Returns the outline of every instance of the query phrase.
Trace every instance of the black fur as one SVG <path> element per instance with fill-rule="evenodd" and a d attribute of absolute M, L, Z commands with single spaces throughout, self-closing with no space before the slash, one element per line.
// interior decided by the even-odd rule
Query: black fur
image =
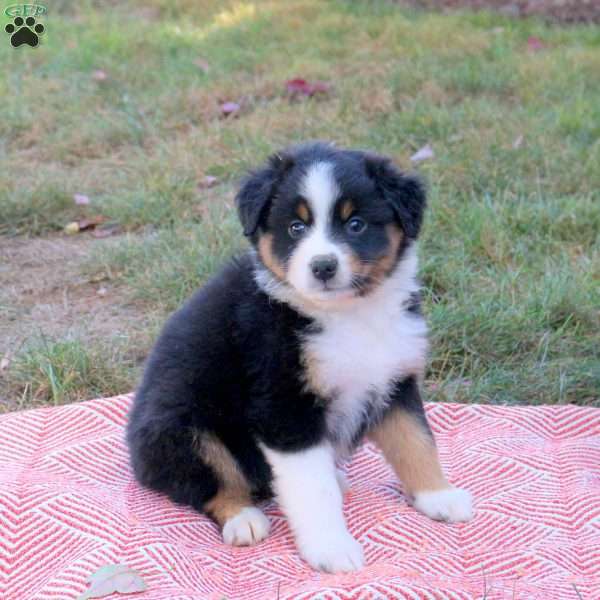
<path fill-rule="evenodd" d="M 268 498 L 271 493 L 271 471 L 259 447 L 259 441 L 277 450 L 292 451 L 309 447 L 325 437 L 327 401 L 306 390 L 301 351 L 303 337 L 317 331 L 317 324 L 291 307 L 271 297 L 259 288 L 254 278 L 255 256 L 251 252 L 230 262 L 169 319 L 151 353 L 130 416 L 127 433 L 134 473 L 142 484 L 166 494 L 175 501 L 201 510 L 220 488 L 217 474 L 201 461 L 194 447 L 194 436 L 201 431 L 214 433 L 230 451 L 250 484 L 254 499 Z M 398 218 L 407 236 L 417 237 L 424 207 L 424 191 L 415 179 L 405 177 L 384 159 L 357 152 L 341 152 L 319 143 L 273 157 L 267 166 L 251 175 L 244 183 L 237 197 L 240 218 L 245 232 L 256 243 L 261 231 L 269 230 L 277 236 L 289 220 L 290 200 L 274 208 L 278 198 L 293 198 L 298 178 L 312 161 L 327 159 L 334 161 L 337 177 L 344 184 L 343 197 L 350 197 L 364 211 L 378 211 L 371 223 Z M 395 386 L 393 404 L 421 414 L 422 410 L 414 377 Z M 377 251 L 376 235 L 374 240 L 358 251 Z M 275 252 L 290 253 L 282 244 Z M 376 204 L 374 195 L 386 201 Z"/>
<path fill-rule="evenodd" d="M 358 237 L 348 236 L 344 229 L 344 224 L 338 212 L 332 224 L 333 236 L 350 246 L 360 260 L 376 260 L 386 248 L 388 241 L 385 226 L 394 221 L 400 225 L 405 235 L 399 253 L 403 252 L 411 241 L 418 237 L 425 207 L 425 192 L 423 184 L 417 177 L 404 175 L 387 158 L 361 151 L 341 151 L 326 143 L 308 143 L 271 156 L 266 167 L 254 172 L 245 180 L 237 197 L 238 212 L 246 235 L 256 242 L 258 229 L 267 230 L 274 234 L 274 251 L 284 265 L 291 255 L 297 243 L 287 235 L 287 226 L 295 214 L 296 206 L 304 200 L 298 192 L 300 180 L 312 164 L 319 162 L 331 162 L 335 165 L 334 172 L 341 189 L 338 208 L 347 200 L 352 201 L 358 214 L 369 222 L 369 228 L 365 235 Z"/>

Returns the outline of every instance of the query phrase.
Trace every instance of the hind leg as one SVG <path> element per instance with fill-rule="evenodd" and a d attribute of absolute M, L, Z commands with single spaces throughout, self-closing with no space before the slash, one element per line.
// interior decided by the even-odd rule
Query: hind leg
<path fill-rule="evenodd" d="M 252 545 L 264 539 L 268 534 L 270 527 L 269 521 L 261 510 L 254 506 L 252 501 L 250 486 L 239 465 L 225 445 L 213 434 L 203 432 L 197 436 L 196 441 L 198 452 L 204 462 L 210 466 L 217 476 L 219 483 L 219 490 L 203 507 L 204 511 L 210 516 L 221 526 L 224 542 L 233 545 Z"/>
<path fill-rule="evenodd" d="M 265 538 L 269 530 L 269 521 L 261 511 L 255 507 L 252 498 L 251 487 L 236 460 L 217 436 L 208 432 L 189 428 L 154 429 L 147 425 L 137 428 L 134 423 L 129 425 L 128 436 L 133 467 L 138 481 L 148 487 L 166 494 L 177 503 L 189 505 L 212 518 L 221 528 L 225 542 L 234 545 L 251 545 Z"/>

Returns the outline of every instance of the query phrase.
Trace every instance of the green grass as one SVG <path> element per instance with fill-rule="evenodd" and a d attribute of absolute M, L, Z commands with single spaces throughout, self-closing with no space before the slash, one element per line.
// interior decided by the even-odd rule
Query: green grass
<path fill-rule="evenodd" d="M 537 20 L 512 20 L 488 13 L 443 15 L 416 11 L 385 1 L 204 2 L 199 0 L 158 0 L 142 3 L 59 3 L 49 17 L 43 46 L 33 51 L 1 45 L 0 103 L 0 234 L 48 235 L 82 214 L 103 214 L 129 232 L 116 247 L 95 249 L 83 271 L 89 276 L 106 277 L 147 314 L 150 331 L 243 243 L 233 210 L 235 183 L 243 172 L 283 145 L 309 138 L 323 138 L 392 155 L 403 168 L 411 169 L 410 156 L 427 142 L 432 145 L 436 158 L 419 165 L 430 186 L 430 205 L 421 246 L 422 272 L 432 336 L 432 352 L 427 381 L 432 399 L 498 403 L 600 403 L 600 31 L 596 26 L 556 27 Z M 66 333 L 49 347 L 30 342 L 7 379 L 9 394 L 61 401 L 128 390 L 140 372 L 131 347 L 107 353 L 112 340 L 69 340 Z M 284 80 L 297 76 L 331 82 L 333 91 L 323 98 L 293 102 L 285 95 Z M 242 104 L 240 117 L 222 119 L 218 104 L 231 100 Z M 218 186 L 200 191 L 196 185 L 207 173 L 219 177 Z M 74 192 L 90 195 L 93 204 L 83 210 L 71 201 Z M 542 38 L 546 48 L 538 52 L 527 51 L 528 36 Z M 92 74 L 99 68 L 108 74 L 106 81 L 96 81 Z M 199 58 L 209 64 L 207 73 L 196 65 Z M 62 368 L 66 357 L 73 370 Z"/>
<path fill-rule="evenodd" d="M 20 393 L 13 398 L 13 405 L 20 408 L 51 404 L 57 405 L 68 401 L 83 400 L 103 394 L 116 395 L 126 389 L 130 381 L 130 372 L 134 366 L 124 356 L 124 348 L 99 344 L 93 348 L 86 347 L 82 340 L 64 339 L 60 341 L 48 340 L 42 337 L 34 341 L 32 347 L 20 353 L 11 368 L 13 380 L 21 382 Z"/>

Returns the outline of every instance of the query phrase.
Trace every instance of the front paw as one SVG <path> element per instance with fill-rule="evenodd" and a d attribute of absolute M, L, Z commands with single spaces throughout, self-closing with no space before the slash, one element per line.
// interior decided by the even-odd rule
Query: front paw
<path fill-rule="evenodd" d="M 462 522 L 471 520 L 473 516 L 472 500 L 469 492 L 458 488 L 450 487 L 445 489 L 434 491 L 420 492 L 415 494 L 413 504 L 416 509 L 432 519 L 450 522 Z"/>
<path fill-rule="evenodd" d="M 346 531 L 335 536 L 327 535 L 316 536 L 307 542 L 299 543 L 299 549 L 302 556 L 314 569 L 331 573 L 347 572 L 357 570 L 363 567 L 364 563 L 363 551 L 361 545 Z"/>

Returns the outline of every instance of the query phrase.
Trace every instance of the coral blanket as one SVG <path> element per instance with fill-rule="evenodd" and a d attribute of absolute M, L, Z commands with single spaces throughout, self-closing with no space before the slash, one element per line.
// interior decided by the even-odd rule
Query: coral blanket
<path fill-rule="evenodd" d="M 344 505 L 350 529 L 365 548 L 367 567 L 353 574 L 330 575 L 313 572 L 298 556 L 285 520 L 274 504 L 265 509 L 273 525 L 269 538 L 252 549 L 225 547 L 215 526 L 206 518 L 136 485 L 130 472 L 123 433 L 130 396 L 119 397 L 10 414 L 0 417 L 0 600 L 67 600 L 81 595 L 89 575 L 105 564 L 124 563 L 139 571 L 148 585 L 147 591 L 133 596 L 110 595 L 111 600 L 128 598 L 176 600 L 361 599 L 415 598 L 448 599 L 600 599 L 600 409 L 564 406 L 522 408 L 442 404 L 428 405 L 428 414 L 437 438 L 442 460 L 452 482 L 473 492 L 477 514 L 471 523 L 451 525 L 430 521 L 408 506 L 391 471 L 373 446 L 362 446 L 347 469 L 351 490 Z"/>

